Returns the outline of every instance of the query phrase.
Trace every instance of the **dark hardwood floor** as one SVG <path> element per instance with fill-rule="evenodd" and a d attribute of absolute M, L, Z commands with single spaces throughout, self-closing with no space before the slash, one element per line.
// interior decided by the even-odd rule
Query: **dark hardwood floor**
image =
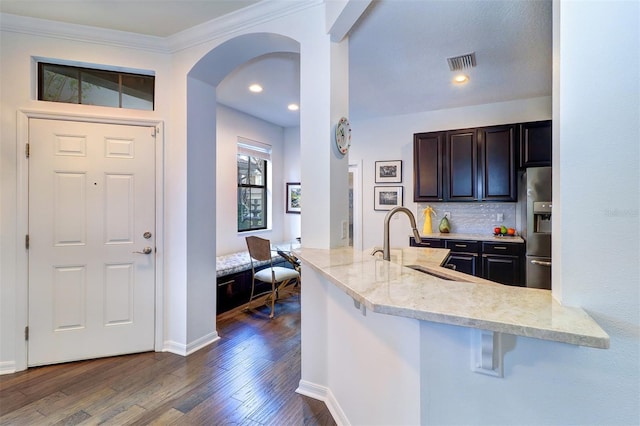
<path fill-rule="evenodd" d="M 7 425 L 122 425 L 126 424 L 145 425 L 336 425 L 324 403 L 295 393 L 300 377 L 300 306 L 298 296 L 294 295 L 276 304 L 276 318 L 269 320 L 267 307 L 257 305 L 254 312 L 237 310 L 218 316 L 217 324 L 220 340 L 187 357 L 166 353 L 145 353 L 33 368 L 15 374 L 0 376 L 0 425 Z"/>

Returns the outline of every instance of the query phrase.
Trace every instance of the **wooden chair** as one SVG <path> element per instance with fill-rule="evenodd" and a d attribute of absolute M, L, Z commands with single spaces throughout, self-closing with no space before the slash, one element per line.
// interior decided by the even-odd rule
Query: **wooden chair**
<path fill-rule="evenodd" d="M 275 312 L 275 301 L 278 297 L 279 290 L 296 280 L 300 280 L 300 274 L 298 270 L 275 266 L 273 264 L 271 253 L 271 245 L 269 240 L 254 236 L 247 236 L 246 241 L 251 261 L 252 274 L 251 293 L 246 309 L 250 309 L 252 300 L 265 294 L 270 293 L 271 312 L 269 317 L 273 319 Z M 256 280 L 271 284 L 271 290 L 255 295 L 255 289 Z M 269 261 L 269 267 L 258 271 L 257 272 L 255 263 Z"/>

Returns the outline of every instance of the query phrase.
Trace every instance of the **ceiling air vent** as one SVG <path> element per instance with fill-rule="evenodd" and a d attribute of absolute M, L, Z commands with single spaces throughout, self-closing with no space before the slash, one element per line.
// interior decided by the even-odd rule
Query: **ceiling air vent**
<path fill-rule="evenodd" d="M 447 59 L 448 64 L 451 71 L 458 71 L 467 68 L 471 68 L 476 66 L 476 61 L 475 52 L 459 56 L 448 58 Z"/>

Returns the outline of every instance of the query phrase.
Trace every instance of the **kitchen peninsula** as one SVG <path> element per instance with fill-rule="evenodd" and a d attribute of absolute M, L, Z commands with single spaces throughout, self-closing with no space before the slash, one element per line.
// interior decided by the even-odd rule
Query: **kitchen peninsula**
<path fill-rule="evenodd" d="M 564 307 L 552 298 L 551 292 L 545 290 L 507 286 L 451 270 L 440 266 L 448 256 L 449 250 L 433 248 L 410 248 L 392 250 L 391 262 L 348 248 L 338 248 L 329 250 L 304 248 L 297 252 L 303 263 L 319 272 L 337 287 L 353 298 L 354 302 L 374 312 L 487 330 L 598 348 L 609 348 L 609 336 L 580 308 Z"/>
<path fill-rule="evenodd" d="M 609 348 L 609 337 L 583 309 L 563 306 L 553 299 L 550 291 L 503 285 L 441 267 L 449 253 L 448 249 L 410 247 L 391 250 L 390 261 L 351 248 L 317 249 L 304 247 L 294 252 L 303 261 L 302 319 L 302 374 L 297 392 L 325 401 L 339 424 L 422 424 L 433 408 L 430 404 L 434 383 L 455 383 L 457 378 L 472 374 L 476 392 L 487 386 L 499 386 L 495 376 L 512 377 L 517 382 L 518 375 L 539 363 L 546 363 L 544 358 L 529 360 L 527 347 L 541 341 L 549 345 L 549 353 L 576 356 L 575 348 Z M 491 366 L 487 369 L 475 365 L 477 359 Z M 491 368 L 499 364 L 500 374 L 492 374 Z"/>

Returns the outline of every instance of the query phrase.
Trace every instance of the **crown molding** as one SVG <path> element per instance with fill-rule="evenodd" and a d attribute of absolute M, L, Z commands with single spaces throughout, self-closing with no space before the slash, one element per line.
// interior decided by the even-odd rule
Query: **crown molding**
<path fill-rule="evenodd" d="M 77 41 L 104 45 L 162 53 L 169 53 L 166 38 L 145 35 L 90 26 L 66 23 L 10 14 L 0 13 L 0 30 L 4 32 L 12 32 L 43 37 Z"/>
<path fill-rule="evenodd" d="M 212 40 L 233 34 L 252 27 L 323 4 L 323 0 L 300 0 L 296 1 L 276 0 L 264 0 L 258 3 L 201 24 L 167 37 L 169 49 L 172 53 L 202 44 Z"/>
<path fill-rule="evenodd" d="M 165 38 L 102 28 L 54 21 L 3 13 L 0 13 L 0 31 L 67 40 L 161 53 L 173 53 L 242 31 L 260 24 L 310 8 L 323 4 L 323 0 L 284 1 L 280 0 L 265 0 L 248 7 L 198 25 Z"/>

